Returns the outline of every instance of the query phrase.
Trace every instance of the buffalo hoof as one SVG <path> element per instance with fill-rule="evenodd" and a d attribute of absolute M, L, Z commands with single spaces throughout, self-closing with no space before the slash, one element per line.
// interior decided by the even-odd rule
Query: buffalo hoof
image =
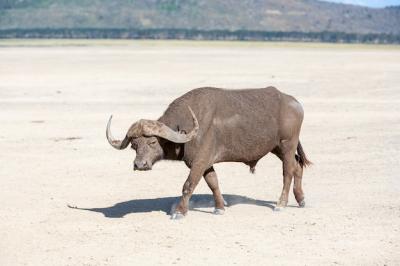
<path fill-rule="evenodd" d="M 281 206 L 277 206 L 274 208 L 274 212 L 278 212 L 283 211 L 285 207 Z"/>
<path fill-rule="evenodd" d="M 279 211 L 283 211 L 287 205 L 287 200 L 279 200 L 277 203 L 277 204 L 274 209 L 274 211 L 279 212 Z"/>
<path fill-rule="evenodd" d="M 213 214 L 218 215 L 222 215 L 226 212 L 225 211 L 224 209 L 215 208 L 213 212 Z"/>
<path fill-rule="evenodd" d="M 176 212 L 172 214 L 171 217 L 172 220 L 179 220 L 184 218 L 185 217 L 184 214 L 183 214 L 179 212 Z"/>
<path fill-rule="evenodd" d="M 300 208 L 304 208 L 306 203 L 305 202 L 304 198 L 303 200 L 302 200 L 298 203 Z"/>

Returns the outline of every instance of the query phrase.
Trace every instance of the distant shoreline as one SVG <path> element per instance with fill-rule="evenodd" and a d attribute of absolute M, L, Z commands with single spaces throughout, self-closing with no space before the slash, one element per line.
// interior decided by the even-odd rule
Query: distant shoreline
<path fill-rule="evenodd" d="M 112 28 L 108 29 L 102 28 L 40 28 L 38 29 L 4 29 L 0 30 L 0 39 L 76 39 L 141 39 L 180 40 L 202 40 L 253 41 L 307 42 L 340 43 L 355 43 L 378 44 L 400 44 L 400 35 L 373 33 L 364 34 L 356 33 L 332 32 L 327 31 L 321 32 L 308 32 L 292 31 L 288 32 L 278 31 L 259 31 L 239 30 L 235 31 L 223 30 L 206 30 L 184 29 L 134 29 Z"/>

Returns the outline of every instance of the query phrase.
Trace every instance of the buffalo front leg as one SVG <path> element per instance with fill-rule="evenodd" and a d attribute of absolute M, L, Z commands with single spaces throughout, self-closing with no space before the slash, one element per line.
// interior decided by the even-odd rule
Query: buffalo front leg
<path fill-rule="evenodd" d="M 194 165 L 193 165 L 190 171 L 189 177 L 188 177 L 183 186 L 182 192 L 182 196 L 180 201 L 171 217 L 173 219 L 178 219 L 182 218 L 187 214 L 189 206 L 189 202 L 191 195 L 192 195 L 195 188 L 199 182 L 205 170 L 201 167 Z"/>
<path fill-rule="evenodd" d="M 221 192 L 219 188 L 218 179 L 215 171 L 213 167 L 211 167 L 204 173 L 204 177 L 207 184 L 211 190 L 215 201 L 215 205 L 214 214 L 216 214 L 220 215 L 224 214 L 225 209 L 224 206 L 224 200 L 222 196 Z"/>

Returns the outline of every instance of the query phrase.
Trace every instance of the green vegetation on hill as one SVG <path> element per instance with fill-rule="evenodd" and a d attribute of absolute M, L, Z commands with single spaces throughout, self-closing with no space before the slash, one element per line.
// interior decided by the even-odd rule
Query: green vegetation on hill
<path fill-rule="evenodd" d="M 70 29 L 65 28 L 63 29 L 22 29 L 0 30 L 0 38 L 60 38 L 83 39 L 175 39 L 198 40 L 224 40 L 257 41 L 293 41 L 316 42 L 356 43 L 395 44 L 400 44 L 400 35 L 384 34 L 362 34 L 335 32 L 275 32 L 253 31 L 242 30 L 238 31 L 216 30 L 207 31 L 203 30 L 177 29 L 92 29 L 94 28 Z"/>
<path fill-rule="evenodd" d="M 132 37 L 140 38 L 145 35 L 154 38 L 181 38 L 208 39 L 215 35 L 219 38 L 268 40 L 277 38 L 270 36 L 284 35 L 284 40 L 295 38 L 316 40 L 329 39 L 344 42 L 357 42 L 367 39 L 373 42 L 388 42 L 400 34 L 400 8 L 377 9 L 309 0 L 226 0 L 222 1 L 204 0 L 42 0 L 0 0 L 0 37 L 7 37 L 14 36 L 29 37 L 33 35 L 37 37 L 67 37 L 61 34 L 68 33 L 70 37 L 80 36 L 89 38 L 98 33 L 97 37 L 117 38 Z M 326 38 L 329 32 L 330 37 Z"/>

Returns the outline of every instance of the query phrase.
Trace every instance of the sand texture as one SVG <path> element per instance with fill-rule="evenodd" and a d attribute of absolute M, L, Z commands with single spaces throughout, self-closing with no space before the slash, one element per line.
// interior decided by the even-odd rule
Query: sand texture
<path fill-rule="evenodd" d="M 61 41 L 47 42 L 0 41 L 0 265 L 306 265 L 400 265 L 400 48 L 388 46 L 370 46 L 264 43 L 123 41 L 109 42 Z M 247 166 L 239 163 L 225 163 L 214 165 L 228 206 L 224 216 L 213 215 L 212 193 L 202 179 L 191 202 L 192 209 L 184 220 L 170 221 L 171 206 L 178 200 L 189 171 L 182 162 L 159 162 L 148 172 L 132 172 L 132 164 L 135 154 L 131 149 L 118 151 L 109 146 L 105 137 L 106 124 L 110 114 L 114 115 L 112 128 L 114 136 L 121 138 L 132 123 L 141 118 L 157 119 L 172 100 L 193 88 L 207 86 L 230 88 L 256 88 L 270 85 L 294 96 L 303 104 L 305 115 L 301 136 L 303 146 L 313 166 L 305 170 L 303 180 L 306 202 L 305 209 L 299 209 L 291 192 L 288 206 L 284 211 L 274 213 L 273 209 L 282 189 L 282 165 L 276 157 L 269 154 L 258 163 L 255 175 L 250 174 Z"/>

